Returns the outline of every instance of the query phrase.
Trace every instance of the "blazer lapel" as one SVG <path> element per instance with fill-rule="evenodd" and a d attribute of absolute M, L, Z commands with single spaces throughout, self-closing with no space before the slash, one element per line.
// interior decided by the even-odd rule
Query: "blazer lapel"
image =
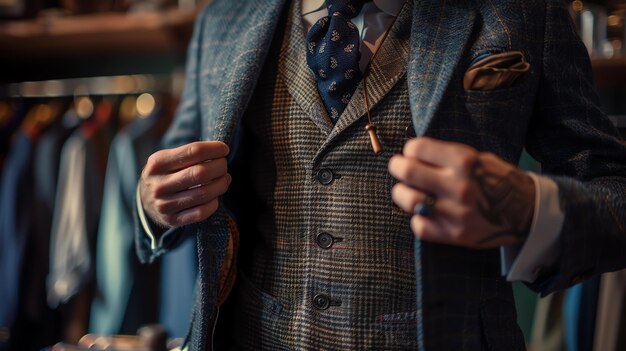
<path fill-rule="evenodd" d="M 320 129 L 324 136 L 328 136 L 332 129 L 333 125 L 329 117 L 322 100 L 318 92 L 316 82 L 310 71 L 309 67 L 306 60 L 306 46 L 305 41 L 306 35 L 301 16 L 301 0 L 292 1 L 289 17 L 290 17 L 285 30 L 286 32 L 280 55 L 278 72 L 283 75 L 287 89 L 294 99 L 302 109 Z"/>
<path fill-rule="evenodd" d="M 423 2 L 413 8 L 413 23 L 412 27 L 408 68 L 408 83 L 410 104 L 416 135 L 419 136 L 426 132 L 428 126 L 437 109 L 450 80 L 472 31 L 475 23 L 475 11 L 467 0 L 429 0 Z"/>
<path fill-rule="evenodd" d="M 219 18 L 214 21 L 207 21 L 208 31 L 228 32 L 228 40 L 231 44 L 232 51 L 229 55 L 211 49 L 210 43 L 204 52 L 208 55 L 202 62 L 207 65 L 201 68 L 202 72 L 223 71 L 215 80 L 206 79 L 206 85 L 219 87 L 218 93 L 214 95 L 214 99 L 207 97 L 203 111 L 207 126 L 208 138 L 212 140 L 220 140 L 230 143 L 234 131 L 249 102 L 260 74 L 277 26 L 281 16 L 284 0 L 251 0 L 249 1 L 221 1 L 210 9 L 217 13 L 235 13 L 249 21 L 243 27 L 237 19 L 229 22 Z M 217 8 L 216 6 L 235 7 L 230 9 Z M 214 26 L 228 26 L 228 28 L 214 28 Z M 209 87 L 206 91 L 216 91 Z M 226 63 L 224 58 L 229 59 Z"/>
<path fill-rule="evenodd" d="M 407 80 L 408 84 L 410 105 L 414 127 L 417 136 L 423 135 L 436 112 L 475 24 L 475 11 L 466 0 L 426 0 L 413 7 L 413 19 L 411 33 Z M 422 285 L 429 282 L 422 277 L 422 267 L 423 247 L 418 239 L 414 243 L 416 287 L 416 303 L 418 307 L 417 321 L 418 349 L 424 350 L 423 310 L 422 299 Z"/>

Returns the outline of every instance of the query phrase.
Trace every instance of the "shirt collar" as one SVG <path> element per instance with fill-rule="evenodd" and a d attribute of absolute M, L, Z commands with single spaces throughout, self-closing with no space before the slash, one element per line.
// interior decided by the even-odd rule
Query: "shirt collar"
<path fill-rule="evenodd" d="M 373 0 L 373 2 L 380 11 L 395 17 L 399 12 L 406 0 Z M 302 0 L 302 12 L 303 14 L 311 12 L 322 7 L 325 1 L 323 0 Z"/>
<path fill-rule="evenodd" d="M 407 0 L 373 0 L 374 4 L 383 12 L 392 16 L 397 16 L 397 15 L 402 7 L 406 1 Z"/>

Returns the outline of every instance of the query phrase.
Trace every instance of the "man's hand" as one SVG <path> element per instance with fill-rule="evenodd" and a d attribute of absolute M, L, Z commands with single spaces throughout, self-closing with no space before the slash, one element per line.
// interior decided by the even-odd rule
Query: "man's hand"
<path fill-rule="evenodd" d="M 415 206 L 423 202 L 427 194 L 436 199 L 429 216 L 413 215 L 411 222 L 411 229 L 420 239 L 447 244 L 476 248 L 490 248 L 523 242 L 527 236 L 533 217 L 535 193 L 534 183 L 530 176 L 491 153 L 480 152 L 464 144 L 442 141 L 430 138 L 423 137 L 410 140 L 405 144 L 402 155 L 397 155 L 391 158 L 388 166 L 390 174 L 401 181 L 392 188 L 392 200 L 405 211 L 413 214 Z"/>
<path fill-rule="evenodd" d="M 221 142 L 194 142 L 177 148 L 158 151 L 150 156 L 140 178 L 139 189 L 144 210 L 153 221 L 163 227 L 177 227 L 201 221 L 213 214 L 218 209 L 218 197 L 226 192 L 231 181 L 231 177 L 227 172 L 227 162 L 226 157 L 229 151 L 228 146 Z"/>

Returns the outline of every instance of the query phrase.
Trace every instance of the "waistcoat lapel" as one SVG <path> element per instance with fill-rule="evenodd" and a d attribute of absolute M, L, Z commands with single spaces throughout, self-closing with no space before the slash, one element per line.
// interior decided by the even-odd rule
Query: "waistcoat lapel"
<path fill-rule="evenodd" d="M 378 52 L 371 63 L 370 72 L 367 78 L 367 85 L 369 96 L 370 111 L 372 110 L 395 85 L 406 71 L 409 52 L 409 38 L 413 0 L 407 0 L 398 14 L 396 21 L 392 26 L 388 35 L 382 43 Z M 340 117 L 328 138 L 327 142 L 329 142 L 357 120 L 367 114 L 366 107 L 363 81 L 361 81 L 348 105 Z"/>
<path fill-rule="evenodd" d="M 325 137 L 332 131 L 333 125 L 328 115 L 322 100 L 318 92 L 315 80 L 311 73 L 306 60 L 306 33 L 302 22 L 301 9 L 301 0 L 294 0 L 290 6 L 289 20 L 287 22 L 285 37 L 280 53 L 278 72 L 283 75 L 287 89 L 297 103 L 320 129 Z"/>
<path fill-rule="evenodd" d="M 408 66 L 408 84 L 411 109 L 416 135 L 420 136 L 426 132 L 427 128 L 437 109 L 472 31 L 475 23 L 475 10 L 468 0 L 426 0 L 413 7 L 413 22 L 411 30 L 410 50 Z"/>

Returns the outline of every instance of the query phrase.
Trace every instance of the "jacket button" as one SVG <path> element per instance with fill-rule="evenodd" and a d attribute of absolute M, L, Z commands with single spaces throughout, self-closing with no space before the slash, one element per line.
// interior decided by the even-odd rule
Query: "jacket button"
<path fill-rule="evenodd" d="M 325 310 L 329 308 L 331 303 L 330 298 L 328 295 L 322 294 L 316 294 L 313 299 L 313 303 L 314 307 L 320 310 Z"/>
<path fill-rule="evenodd" d="M 405 128 L 405 131 L 406 137 L 411 138 L 415 138 L 416 136 L 415 129 L 414 131 L 414 126 L 411 124 Z"/>
<path fill-rule="evenodd" d="M 333 236 L 327 233 L 319 233 L 316 238 L 316 242 L 318 246 L 324 249 L 328 249 L 332 247 L 334 243 L 335 240 L 334 240 Z"/>
<path fill-rule="evenodd" d="M 324 168 L 319 170 L 317 174 L 317 178 L 320 183 L 324 185 L 326 185 L 330 184 L 334 180 L 334 176 L 333 172 L 329 169 L 328 168 Z"/>

